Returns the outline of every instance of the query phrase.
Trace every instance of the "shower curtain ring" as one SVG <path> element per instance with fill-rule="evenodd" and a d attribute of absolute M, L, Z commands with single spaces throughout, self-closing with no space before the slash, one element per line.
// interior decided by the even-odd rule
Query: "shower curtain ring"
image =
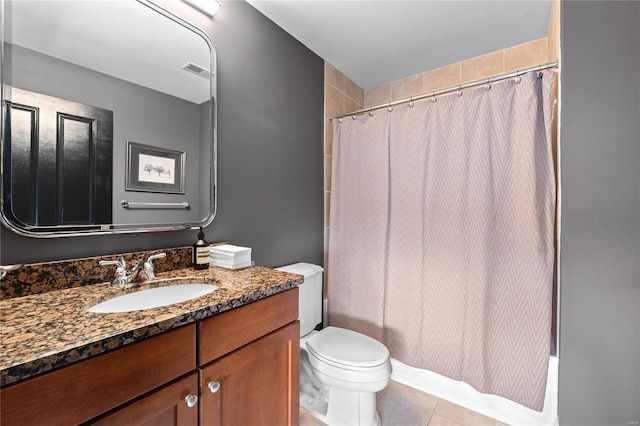
<path fill-rule="evenodd" d="M 521 81 L 520 72 L 519 69 L 516 73 L 516 78 L 514 79 L 514 83 L 517 84 L 519 84 Z"/>
<path fill-rule="evenodd" d="M 354 115 L 352 115 L 352 119 L 355 120 L 357 119 L 357 117 L 354 113 Z"/>
<path fill-rule="evenodd" d="M 409 105 L 408 103 L 409 107 L 413 107 L 414 106 L 413 97 L 411 97 L 410 100 Z"/>
<path fill-rule="evenodd" d="M 537 71 L 536 72 L 536 78 L 540 79 L 541 77 L 542 79 L 543 73 L 541 70 L 539 70 Z"/>
<path fill-rule="evenodd" d="M 389 103 L 387 109 L 390 113 L 391 112 L 393 111 L 393 106 L 392 108 L 391 103 Z"/>
<path fill-rule="evenodd" d="M 371 116 L 372 118 L 373 114 L 373 110 L 374 109 L 370 108 L 368 113 L 370 117 Z"/>
<path fill-rule="evenodd" d="M 458 91 L 456 93 L 457 97 L 461 97 L 463 94 L 461 87 L 462 86 L 459 86 Z"/>
<path fill-rule="evenodd" d="M 491 86 L 490 81 L 488 78 L 487 83 L 485 86 L 485 90 L 487 91 L 491 90 Z"/>
<path fill-rule="evenodd" d="M 433 93 L 432 91 L 432 96 L 431 101 L 432 103 L 436 103 L 437 102 L 437 98 L 435 94 L 435 90 Z"/>

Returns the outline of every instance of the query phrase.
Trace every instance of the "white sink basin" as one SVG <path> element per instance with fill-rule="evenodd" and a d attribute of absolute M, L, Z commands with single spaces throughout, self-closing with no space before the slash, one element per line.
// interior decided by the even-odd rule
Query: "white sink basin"
<path fill-rule="evenodd" d="M 190 300 L 210 293 L 218 289 L 218 285 L 206 284 L 181 284 L 147 289 L 112 298 L 95 305 L 88 309 L 89 312 L 98 313 L 112 313 L 136 311 L 165 306 Z"/>

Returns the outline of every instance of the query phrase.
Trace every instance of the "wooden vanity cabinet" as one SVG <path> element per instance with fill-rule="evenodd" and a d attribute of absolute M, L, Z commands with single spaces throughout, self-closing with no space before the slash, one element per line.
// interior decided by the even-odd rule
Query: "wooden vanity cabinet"
<path fill-rule="evenodd" d="M 264 425 L 298 425 L 299 349 L 298 292 L 295 288 L 226 312 L 70 365 L 3 388 L 0 392 L 0 425 L 71 425 L 80 423 L 106 425 Z"/>

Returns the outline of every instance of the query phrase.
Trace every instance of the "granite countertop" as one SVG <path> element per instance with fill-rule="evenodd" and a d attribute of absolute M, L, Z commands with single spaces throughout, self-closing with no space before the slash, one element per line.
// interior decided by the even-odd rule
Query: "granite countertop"
<path fill-rule="evenodd" d="M 189 268 L 158 274 L 155 280 L 144 284 L 129 284 L 122 290 L 108 283 L 104 283 L 72 288 L 0 301 L 0 385 L 6 385 L 152 336 L 243 305 L 295 287 L 303 282 L 302 276 L 260 267 L 254 267 L 238 270 L 229 270 L 217 267 L 199 271 Z M 219 289 L 202 297 L 168 306 L 132 312 L 103 314 L 87 312 L 88 308 L 102 301 L 116 296 L 146 288 L 174 284 L 185 284 L 194 282 L 217 284 Z M 173 279 L 165 282 L 160 280 Z"/>

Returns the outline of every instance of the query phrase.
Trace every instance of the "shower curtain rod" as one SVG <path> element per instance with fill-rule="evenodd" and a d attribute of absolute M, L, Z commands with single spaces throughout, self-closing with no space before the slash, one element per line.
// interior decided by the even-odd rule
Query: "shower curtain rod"
<path fill-rule="evenodd" d="M 390 108 L 394 106 L 402 104 L 430 98 L 435 98 L 441 95 L 461 91 L 461 90 L 488 84 L 495 82 L 520 76 L 530 72 L 539 71 L 558 67 L 558 62 L 555 62 L 501 75 L 456 86 L 416 96 L 364 108 L 348 113 L 332 116 L 328 120 L 340 119 L 351 116 L 355 118 L 357 115 L 385 108 Z"/>

